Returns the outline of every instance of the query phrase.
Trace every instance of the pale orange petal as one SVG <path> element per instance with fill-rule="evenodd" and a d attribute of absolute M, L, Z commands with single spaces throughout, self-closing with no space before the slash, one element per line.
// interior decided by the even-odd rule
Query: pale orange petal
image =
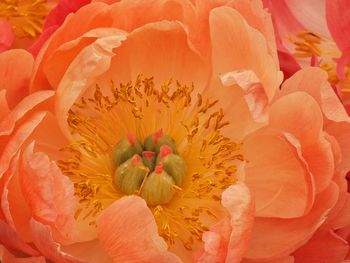
<path fill-rule="evenodd" d="M 292 219 L 256 218 L 252 232 L 252 237 L 248 251 L 246 255 L 246 259 L 263 259 L 267 260 L 289 255 L 292 252 L 307 241 L 324 221 L 330 209 L 333 208 L 338 198 L 338 188 L 335 183 L 331 183 L 325 190 L 316 196 L 316 199 L 311 211 L 305 216 L 300 218 Z"/>
<path fill-rule="evenodd" d="M 6 89 L 6 95 L 9 107 L 12 108 L 23 98 L 28 95 L 29 89 L 29 82 L 32 71 L 34 60 L 31 54 L 24 50 L 18 49 L 14 49 L 1 53 L 0 54 L 0 89 Z"/>
<path fill-rule="evenodd" d="M 249 26 L 242 16 L 234 9 L 226 7 L 220 7 L 212 10 L 210 14 L 210 32 L 212 47 L 212 55 L 214 76 L 228 72 L 238 70 L 253 70 L 263 85 L 268 98 L 271 100 L 282 80 L 282 75 L 279 71 L 278 65 L 274 59 L 269 53 L 266 41 L 261 33 L 255 29 Z"/>

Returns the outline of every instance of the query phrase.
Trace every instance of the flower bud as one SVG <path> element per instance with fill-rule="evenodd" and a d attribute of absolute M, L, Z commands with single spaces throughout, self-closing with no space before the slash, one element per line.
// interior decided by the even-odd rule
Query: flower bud
<path fill-rule="evenodd" d="M 151 170 L 149 171 L 153 171 L 155 166 L 155 161 L 156 157 L 155 152 L 149 151 L 145 151 L 143 152 L 142 153 L 142 157 L 144 165 L 148 167 Z"/>
<path fill-rule="evenodd" d="M 157 153 L 158 154 L 159 154 L 160 148 L 163 145 L 167 145 L 171 148 L 174 153 L 178 153 L 177 152 L 174 139 L 169 136 L 170 135 L 164 134 L 163 129 L 160 129 L 160 130 L 147 137 L 144 142 L 145 149 L 148 151 L 152 151 Z"/>
<path fill-rule="evenodd" d="M 115 183 L 123 193 L 128 194 L 132 194 L 139 190 L 143 180 L 149 171 L 149 169 L 144 165 L 140 156 L 136 154 L 130 159 L 120 165 L 116 170 L 114 179 Z"/>
<path fill-rule="evenodd" d="M 159 205 L 168 203 L 173 197 L 175 191 L 173 185 L 174 185 L 174 181 L 171 176 L 164 171 L 162 163 L 160 163 L 155 169 L 148 177 L 144 186 L 141 192 L 141 197 L 146 201 L 148 205 Z"/>
<path fill-rule="evenodd" d="M 115 149 L 113 156 L 114 163 L 117 167 L 118 166 L 129 159 L 136 154 L 141 154 L 143 149 L 141 143 L 137 140 L 135 136 L 130 133 L 129 133 L 126 138 L 121 139 L 116 146 Z"/>
<path fill-rule="evenodd" d="M 165 145 L 162 145 L 160 149 L 160 153 L 157 158 L 157 162 L 155 163 L 159 163 L 159 162 L 163 163 L 164 169 L 173 179 L 174 180 L 176 185 L 180 186 L 185 176 L 186 171 L 185 162 L 182 157 L 173 153 L 169 146 Z"/>

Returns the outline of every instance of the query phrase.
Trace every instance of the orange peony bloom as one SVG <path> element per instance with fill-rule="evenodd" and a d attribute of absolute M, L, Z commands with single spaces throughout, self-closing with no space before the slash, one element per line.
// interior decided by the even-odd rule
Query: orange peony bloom
<path fill-rule="evenodd" d="M 298 72 L 279 88 L 283 77 L 279 69 L 274 33 L 270 17 L 259 1 L 201 1 L 167 0 L 92 2 L 70 15 L 44 45 L 35 61 L 25 50 L 12 50 L 0 54 L 0 153 L 0 243 L 2 247 L 2 261 L 55 262 L 246 262 L 342 262 L 350 250 L 346 240 L 350 221 L 349 196 L 346 187 L 345 173 L 349 170 L 350 144 L 346 137 L 350 129 L 350 119 L 327 81 L 327 75 L 317 68 L 307 68 Z"/>

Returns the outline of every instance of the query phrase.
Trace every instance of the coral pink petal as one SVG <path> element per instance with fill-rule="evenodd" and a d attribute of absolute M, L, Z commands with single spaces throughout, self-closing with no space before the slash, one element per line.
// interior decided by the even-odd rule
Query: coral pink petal
<path fill-rule="evenodd" d="M 329 29 L 333 38 L 340 49 L 344 51 L 350 47 L 350 6 L 348 0 L 326 0 L 326 16 Z"/>
<path fill-rule="evenodd" d="M 271 130 L 260 130 L 246 139 L 242 146 L 242 152 L 245 157 L 249 161 L 246 165 L 246 183 L 255 195 L 256 203 L 256 216 L 269 217 L 292 218 L 301 216 L 308 212 L 313 204 L 313 200 L 314 190 L 312 176 L 309 171 L 305 161 L 301 155 L 300 143 L 290 134 L 284 134 Z M 288 200 L 294 200 L 287 205 Z"/>
<path fill-rule="evenodd" d="M 56 7 L 48 14 L 45 20 L 44 26 L 44 30 L 45 30 L 53 26 L 60 26 L 64 21 L 67 15 L 71 13 L 71 12 L 75 12 L 80 8 L 85 5 L 91 2 L 91 0 L 77 0 L 73 1 L 65 0 L 60 0 Z"/>
<path fill-rule="evenodd" d="M 34 60 L 31 54 L 24 50 L 18 49 L 13 49 L 0 54 L 0 89 L 6 88 L 7 92 L 6 95 L 9 107 L 12 108 L 24 97 L 28 95 L 29 89 L 29 82 L 32 71 L 33 65 Z"/>
<path fill-rule="evenodd" d="M 61 250 L 61 245 L 57 243 L 53 240 L 51 231 L 49 226 L 43 224 L 32 219 L 30 223 L 33 237 L 33 242 L 39 251 L 48 259 L 54 262 L 71 263 L 87 263 L 87 261 L 76 258 L 66 253 Z"/>
<path fill-rule="evenodd" d="M 55 162 L 49 160 L 49 158 L 43 153 L 37 152 L 33 153 L 34 144 L 31 144 L 25 151 L 22 158 L 22 162 L 20 166 L 20 171 L 21 175 L 20 180 L 21 188 L 25 198 L 31 209 L 33 217 L 40 222 L 54 226 L 58 230 L 61 243 L 68 240 L 74 226 L 74 215 L 76 208 L 76 200 L 74 196 L 74 189 L 73 184 L 67 177 L 63 175 L 61 171 L 57 166 Z"/>
<path fill-rule="evenodd" d="M 233 263 L 240 262 L 248 246 L 250 235 L 250 231 L 253 223 L 254 215 L 254 204 L 248 188 L 243 182 L 238 182 L 226 190 L 222 194 L 222 204 L 227 210 L 230 216 L 222 220 L 209 231 L 203 234 L 203 241 L 205 242 L 203 255 L 198 259 L 198 263 L 217 263 L 222 262 Z"/>
<path fill-rule="evenodd" d="M 4 247 L 0 246 L 0 257 L 2 261 L 2 263 L 46 263 L 46 261 L 44 257 L 43 256 L 33 257 L 22 257 L 24 256 L 17 257 L 14 255 Z M 3 250 L 2 255 L 1 257 L 1 249 Z"/>
<path fill-rule="evenodd" d="M 58 26 L 54 26 L 47 28 L 40 36 L 28 49 L 28 50 L 34 57 L 38 57 L 37 56 L 43 46 L 53 33 L 57 30 Z"/>
<path fill-rule="evenodd" d="M 335 234 L 332 229 L 319 229 L 307 243 L 296 251 L 293 255 L 297 263 L 317 263 L 322 262 L 333 263 L 337 263 L 342 262 L 345 258 L 349 250 L 349 246 L 347 242 Z"/>
<path fill-rule="evenodd" d="M 167 251 L 167 246 L 164 240 L 158 235 L 157 226 L 154 217 L 142 198 L 134 196 L 129 196 L 120 199 L 105 209 L 97 220 L 97 227 L 98 237 L 103 247 L 110 256 L 116 262 L 153 262 L 162 263 L 181 262 L 179 258 L 173 254 Z"/>
<path fill-rule="evenodd" d="M 300 70 L 300 66 L 295 58 L 289 52 L 284 50 L 284 48 L 281 48 L 283 49 L 278 51 L 278 55 L 280 63 L 281 69 L 284 73 L 284 78 L 286 79 L 290 78 L 293 74 L 299 70 Z"/>
<path fill-rule="evenodd" d="M 4 118 L 10 113 L 10 110 L 7 103 L 6 94 L 6 90 L 4 89 L 2 90 L 0 90 L 0 124 Z"/>
<path fill-rule="evenodd" d="M 263 261 L 257 260 L 251 260 L 245 259 L 240 263 L 295 263 L 295 260 L 293 256 L 284 256 L 284 257 L 272 259 L 270 260 L 261 260 Z"/>
<path fill-rule="evenodd" d="M 331 208 L 333 208 L 338 198 L 338 188 L 335 183 L 331 183 L 325 190 L 316 196 L 316 199 L 311 211 L 303 217 L 292 219 L 260 218 L 256 218 L 252 232 L 252 237 L 246 258 L 251 259 L 272 259 L 288 255 L 306 242 L 310 238 L 316 230 L 324 221 L 326 216 Z M 286 205 L 290 205 L 294 200 L 290 199 L 286 201 Z"/>
<path fill-rule="evenodd" d="M 14 39 L 14 33 L 12 29 L 11 24 L 6 20 L 2 18 L 0 18 L 0 33 L 1 31 L 0 40 L 0 53 L 7 50 L 12 46 Z"/>
<path fill-rule="evenodd" d="M 286 4 L 291 12 L 297 20 L 297 21 L 301 23 L 305 29 L 319 34 L 325 37 L 330 38 L 330 32 L 329 34 L 326 18 L 326 0 L 309 0 L 305 1 L 293 0 L 283 0 Z"/>
<path fill-rule="evenodd" d="M 6 246 L 7 248 L 22 252 L 29 255 L 33 255 L 34 256 L 39 254 L 38 251 L 34 250 L 32 247 L 25 243 L 11 227 L 7 224 L 0 220 L 0 234 L 1 232 L 0 239 L 0 243 Z"/>
<path fill-rule="evenodd" d="M 261 33 L 247 24 L 242 15 L 232 8 L 226 7 L 220 7 L 212 10 L 209 17 L 210 29 L 210 33 L 212 45 L 212 54 L 214 78 L 221 74 L 232 71 L 249 69 L 253 70 L 262 83 L 269 100 L 271 100 L 282 80 L 282 75 L 276 62 L 269 52 L 266 40 Z M 232 49 L 233 45 L 236 48 Z"/>

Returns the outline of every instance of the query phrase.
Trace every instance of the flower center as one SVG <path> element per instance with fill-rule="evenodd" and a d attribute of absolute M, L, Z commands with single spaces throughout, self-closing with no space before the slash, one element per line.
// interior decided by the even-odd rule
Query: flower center
<path fill-rule="evenodd" d="M 152 78 L 144 78 L 140 76 L 132 83 L 122 84 L 118 87 L 112 83 L 109 87 L 96 85 L 94 93 L 90 96 L 85 96 L 70 109 L 67 120 L 74 141 L 62 150 L 69 153 L 69 157 L 58 162 L 61 169 L 74 182 L 76 195 L 81 204 L 75 215 L 78 220 L 89 220 L 93 226 L 96 215 L 109 205 L 125 195 L 136 194 L 144 198 L 153 214 L 158 226 L 159 233 L 169 244 L 170 250 L 178 248 L 181 243 L 185 250 L 192 250 L 202 243 L 202 234 L 227 213 L 221 206 L 221 193 L 236 181 L 235 175 L 237 162 L 243 158 L 238 151 L 241 146 L 223 135 L 221 130 L 228 125 L 222 109 L 218 108 L 219 101 L 202 98 L 202 94 L 193 94 L 194 86 L 183 85 L 178 82 L 169 81 L 157 87 Z"/>
<path fill-rule="evenodd" d="M 49 10 L 48 11 L 46 0 L 2 0 L 0 3 L 0 17 L 1 17 L 9 21 L 11 24 L 16 36 L 20 38 L 29 37 L 34 38 L 42 32 L 43 22 Z"/>
<path fill-rule="evenodd" d="M 137 194 L 146 200 L 148 205 L 160 205 L 168 203 L 173 197 L 175 190 L 181 190 L 180 186 L 185 176 L 185 163 L 182 157 L 178 156 L 174 140 L 168 135 L 164 134 L 162 128 L 159 131 L 147 137 L 143 145 L 131 134 L 119 141 L 115 148 L 113 161 L 117 168 L 114 175 L 114 182 L 124 194 Z"/>

